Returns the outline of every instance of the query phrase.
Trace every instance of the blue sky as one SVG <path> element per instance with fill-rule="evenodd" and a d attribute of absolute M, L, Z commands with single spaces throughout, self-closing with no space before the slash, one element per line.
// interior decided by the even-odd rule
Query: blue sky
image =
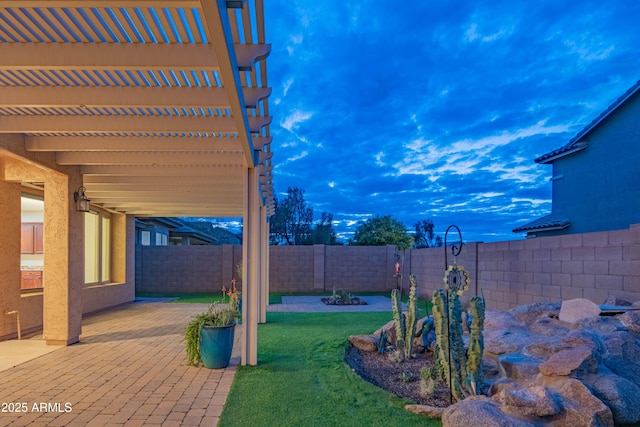
<path fill-rule="evenodd" d="M 510 230 L 551 211 L 551 166 L 534 164 L 536 157 L 563 145 L 640 78 L 639 2 L 623 0 L 597 1 L 420 1 L 414 2 L 321 0 L 269 0 L 264 2 L 267 40 L 273 47 L 267 62 L 270 87 L 274 88 L 268 104 L 273 119 L 274 187 L 280 199 L 289 186 L 302 187 L 318 218 L 322 210 L 334 214 L 334 226 L 343 238 L 348 238 L 359 222 L 375 215 L 392 215 L 410 227 L 418 220 L 431 218 L 440 234 L 452 223 L 461 227 L 465 241 L 497 241 L 523 238 Z"/>

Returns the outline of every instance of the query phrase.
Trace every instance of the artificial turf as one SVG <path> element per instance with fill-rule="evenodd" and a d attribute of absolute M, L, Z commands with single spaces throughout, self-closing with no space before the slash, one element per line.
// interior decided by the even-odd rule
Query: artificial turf
<path fill-rule="evenodd" d="M 218 426 L 409 426 L 437 426 L 441 423 L 404 411 L 403 406 L 408 402 L 382 390 L 365 381 L 351 370 L 343 361 L 348 335 L 369 334 L 392 318 L 390 312 L 368 312 L 362 313 L 267 313 L 267 324 L 258 325 L 258 366 L 239 366 Z"/>

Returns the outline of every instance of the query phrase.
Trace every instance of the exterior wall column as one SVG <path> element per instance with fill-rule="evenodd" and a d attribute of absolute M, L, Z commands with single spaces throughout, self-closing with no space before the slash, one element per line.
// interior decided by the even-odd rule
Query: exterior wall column
<path fill-rule="evenodd" d="M 84 214 L 76 211 L 72 194 L 81 184 L 80 179 L 73 180 L 67 175 L 48 170 L 45 174 L 44 221 L 44 265 L 43 336 L 47 343 L 53 345 L 68 345 L 78 342 L 81 333 L 82 311 L 82 300 L 84 245 Z"/>
<path fill-rule="evenodd" d="M 12 338 L 17 336 L 17 326 L 16 315 L 7 315 L 3 313 L 19 310 L 20 296 L 20 248 L 21 230 L 20 226 L 21 220 L 21 183 L 4 182 L 3 163 L 0 159 L 0 254 L 0 296 L 0 337 Z"/>
<path fill-rule="evenodd" d="M 266 318 L 267 308 L 269 301 L 269 295 L 268 258 L 269 226 L 267 222 L 266 210 L 266 206 L 260 206 L 260 224 L 261 228 L 260 233 L 260 254 L 261 258 L 259 275 L 260 279 L 260 323 L 266 323 L 267 319 Z"/>
<path fill-rule="evenodd" d="M 244 333 L 242 338 L 241 361 L 242 365 L 257 365 L 257 327 L 259 319 L 259 289 L 258 276 L 260 259 L 259 240 L 259 174 L 255 168 L 247 168 L 244 183 L 243 241 L 243 302 L 242 313 L 244 328 Z"/>

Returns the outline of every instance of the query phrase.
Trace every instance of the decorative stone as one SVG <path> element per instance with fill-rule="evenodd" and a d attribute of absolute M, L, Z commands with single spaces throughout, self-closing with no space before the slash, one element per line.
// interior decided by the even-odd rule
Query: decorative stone
<path fill-rule="evenodd" d="M 566 334 L 569 330 L 563 323 L 557 319 L 553 318 L 545 317 L 537 317 L 529 327 L 531 331 L 544 336 L 553 336 L 562 335 Z"/>
<path fill-rule="evenodd" d="M 589 300 L 581 298 L 563 301 L 562 304 L 559 315 L 559 320 L 570 323 L 574 323 L 583 318 L 598 317 L 601 311 L 599 306 Z"/>
<path fill-rule="evenodd" d="M 530 340 L 529 335 L 523 331 L 495 330 L 489 330 L 485 329 L 484 334 L 484 352 L 496 356 L 504 354 L 517 352 Z"/>
<path fill-rule="evenodd" d="M 620 316 L 619 315 L 619 319 L 624 326 L 630 331 L 635 333 L 640 334 L 640 310 L 632 310 L 634 311 L 629 311 Z"/>
<path fill-rule="evenodd" d="M 586 377 L 583 381 L 590 389 L 593 395 L 595 396 L 608 406 L 612 412 L 615 424 L 632 424 L 640 422 L 640 387 L 625 379 L 617 375 L 611 374 L 597 374 Z"/>
<path fill-rule="evenodd" d="M 495 329 L 499 329 L 503 330 L 519 328 L 523 326 L 523 324 L 517 320 L 514 314 L 510 312 L 496 311 L 485 311 L 485 317 L 484 326 L 485 330 Z"/>
<path fill-rule="evenodd" d="M 573 375 L 577 375 L 597 372 L 598 366 L 597 360 L 593 353 L 592 349 L 588 347 L 579 347 L 575 348 L 567 349 L 554 354 L 546 361 L 540 365 L 540 372 L 546 375 L 566 376 Z"/>
<path fill-rule="evenodd" d="M 590 330 L 606 334 L 612 333 L 618 331 L 622 331 L 626 329 L 619 319 L 619 316 L 602 316 L 598 317 L 593 317 L 580 319 L 572 325 L 573 328 L 578 329 Z"/>
<path fill-rule="evenodd" d="M 534 416 L 538 417 L 558 415 L 562 410 L 562 406 L 558 398 L 545 387 L 539 386 L 533 387 L 517 390 L 504 390 L 493 396 L 493 400 L 502 404 L 504 410 L 511 413 L 515 413 L 527 416 Z"/>
<path fill-rule="evenodd" d="M 442 415 L 442 427 L 478 426 L 489 427 L 514 427 L 535 426 L 535 424 L 522 421 L 501 411 L 497 404 L 487 397 L 483 396 L 472 396 L 446 408 Z"/>
<path fill-rule="evenodd" d="M 513 353 L 509 354 L 503 355 L 498 358 L 498 363 L 502 372 L 507 378 L 516 379 L 521 379 L 530 378 L 536 376 L 540 371 L 539 367 L 543 360 L 517 353 Z"/>
<path fill-rule="evenodd" d="M 591 348 L 595 353 L 598 356 L 603 353 L 604 349 L 604 345 L 601 339 L 594 333 L 587 330 L 578 329 L 570 332 L 563 338 L 562 337 L 562 342 L 567 344 L 571 347 L 577 347 L 582 346 Z"/>
<path fill-rule="evenodd" d="M 612 412 L 604 403 L 590 393 L 587 387 L 581 382 L 575 379 L 567 378 L 562 384 L 557 391 L 561 399 L 564 410 L 560 415 L 554 417 L 554 425 L 561 426 L 575 426 L 608 427 L 614 425 Z"/>
<path fill-rule="evenodd" d="M 616 296 L 609 296 L 603 303 L 603 305 L 614 306 L 632 306 L 632 303 L 626 300 L 620 298 Z"/>
<path fill-rule="evenodd" d="M 404 407 L 407 411 L 423 416 L 436 419 L 440 419 L 445 409 L 445 408 L 431 406 L 427 405 L 409 404 Z"/>
<path fill-rule="evenodd" d="M 564 343 L 560 338 L 555 338 L 531 344 L 525 347 L 523 351 L 526 354 L 544 359 L 548 359 L 551 355 L 563 350 L 569 349 L 572 347 L 570 344 Z"/>
<path fill-rule="evenodd" d="M 360 335 L 356 336 L 349 336 L 348 341 L 355 347 L 359 349 L 364 351 L 373 352 L 378 351 L 379 338 L 373 335 Z"/>
<path fill-rule="evenodd" d="M 510 313 L 514 314 L 517 320 L 525 324 L 525 325 L 530 324 L 539 317 L 550 318 L 558 318 L 561 307 L 561 302 L 536 302 L 534 303 L 526 304 L 514 308 L 510 310 Z"/>

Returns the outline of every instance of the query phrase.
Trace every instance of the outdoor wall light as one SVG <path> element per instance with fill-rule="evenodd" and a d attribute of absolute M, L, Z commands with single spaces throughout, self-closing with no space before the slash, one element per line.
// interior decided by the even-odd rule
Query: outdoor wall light
<path fill-rule="evenodd" d="M 74 199 L 76 203 L 76 210 L 79 212 L 90 212 L 90 199 L 86 198 L 85 192 L 86 188 L 84 186 L 80 186 L 78 191 L 74 192 Z"/>

